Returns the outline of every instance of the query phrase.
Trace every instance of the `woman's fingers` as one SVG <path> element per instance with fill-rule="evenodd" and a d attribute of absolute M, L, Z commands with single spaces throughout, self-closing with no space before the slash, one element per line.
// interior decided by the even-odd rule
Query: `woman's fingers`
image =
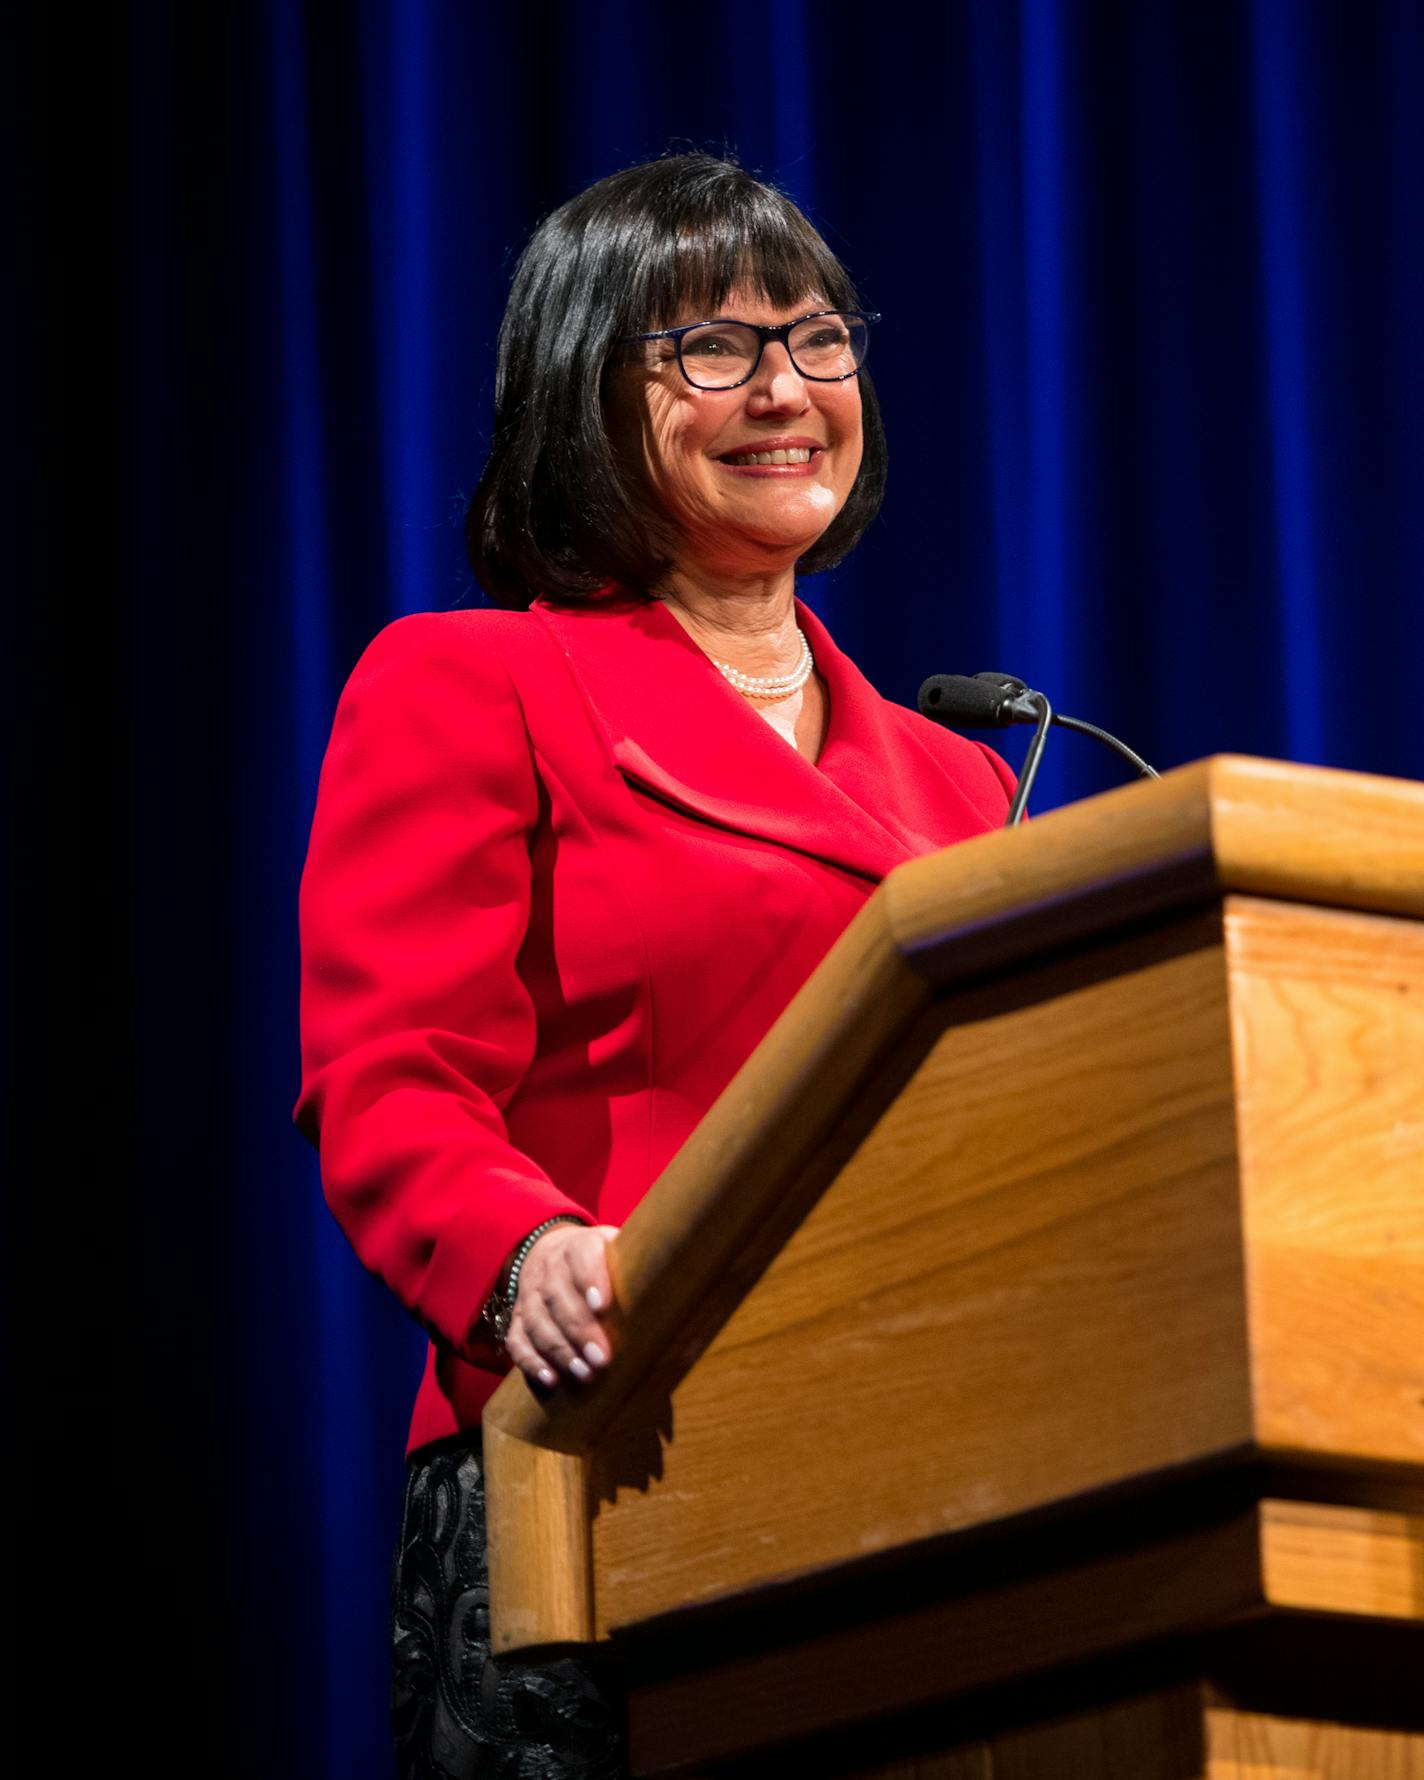
<path fill-rule="evenodd" d="M 598 1314 L 612 1305 L 612 1288 L 606 1255 L 607 1242 L 617 1231 L 612 1227 L 561 1225 L 548 1232 L 531 1250 L 523 1266 L 506 1347 L 512 1359 L 530 1377 L 545 1385 L 556 1381 L 557 1373 L 565 1373 L 585 1382 L 610 1360 L 611 1346 Z"/>
<path fill-rule="evenodd" d="M 512 1323 L 505 1344 L 506 1351 L 513 1362 L 531 1382 L 535 1382 L 547 1388 L 557 1383 L 558 1374 L 533 1347 L 520 1328 Z"/>
<path fill-rule="evenodd" d="M 551 1352 L 551 1356 L 579 1377 L 588 1376 L 587 1368 L 607 1364 L 607 1344 L 600 1324 L 571 1277 L 560 1270 L 553 1270 L 542 1283 L 539 1303 L 545 1317 L 569 1348 L 571 1357 L 568 1361 Z"/>
<path fill-rule="evenodd" d="M 600 1239 L 596 1242 L 579 1244 L 571 1256 L 571 1270 L 575 1284 L 592 1312 L 598 1314 L 608 1310 L 613 1300 L 611 1277 L 607 1260 L 607 1243 L 617 1234 L 616 1227 L 601 1226 L 587 1233 Z"/>
<path fill-rule="evenodd" d="M 574 1376 L 588 1376 L 587 1364 L 582 1361 L 574 1341 L 566 1335 L 560 1324 L 541 1302 L 534 1302 L 525 1309 L 523 1320 L 523 1331 L 531 1345 L 544 1361 L 562 1371 L 572 1372 Z"/>

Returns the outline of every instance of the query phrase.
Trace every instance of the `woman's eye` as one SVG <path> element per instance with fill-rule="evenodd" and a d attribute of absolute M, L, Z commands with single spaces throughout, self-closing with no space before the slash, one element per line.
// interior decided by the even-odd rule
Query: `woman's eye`
<path fill-rule="evenodd" d="M 742 363 L 755 356 L 758 344 L 756 331 L 733 324 L 713 324 L 683 336 L 683 355 L 705 360 L 726 360 Z"/>

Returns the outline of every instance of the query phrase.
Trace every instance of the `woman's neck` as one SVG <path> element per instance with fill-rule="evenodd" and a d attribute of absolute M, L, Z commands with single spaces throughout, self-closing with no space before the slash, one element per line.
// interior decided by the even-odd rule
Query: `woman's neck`
<path fill-rule="evenodd" d="M 757 678 L 793 673 L 803 658 L 794 605 L 794 572 L 788 571 L 781 575 L 738 583 L 715 584 L 678 574 L 662 595 L 664 605 L 709 658 Z M 828 719 L 827 695 L 819 674 L 814 672 L 793 693 L 775 700 L 755 699 L 748 701 L 754 710 L 793 747 L 813 762 L 819 757 Z"/>
<path fill-rule="evenodd" d="M 793 669 L 801 651 L 794 609 L 794 573 L 786 571 L 773 576 L 757 577 L 734 583 L 706 581 L 678 572 L 663 595 L 665 606 L 706 653 L 751 675 L 768 675 Z"/>

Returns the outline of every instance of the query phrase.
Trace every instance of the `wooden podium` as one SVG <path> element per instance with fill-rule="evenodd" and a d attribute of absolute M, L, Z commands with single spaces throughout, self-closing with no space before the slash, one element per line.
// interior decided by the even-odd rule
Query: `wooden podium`
<path fill-rule="evenodd" d="M 633 1773 L 948 1776 L 961 1780 L 1424 1777 L 1424 786 L 1228 757 L 1200 763 L 900 867 L 882 885 L 622 1230 L 612 1252 L 623 1320 L 609 1373 L 540 1401 L 514 1376 L 486 1412 L 493 1624 L 498 1649 L 609 1640 L 627 1664 Z"/>

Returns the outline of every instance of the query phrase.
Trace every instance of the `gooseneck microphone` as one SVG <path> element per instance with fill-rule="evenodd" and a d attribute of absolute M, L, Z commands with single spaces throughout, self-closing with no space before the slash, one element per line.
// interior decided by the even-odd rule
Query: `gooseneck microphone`
<path fill-rule="evenodd" d="M 994 728 L 1029 723 L 1036 725 L 1004 826 L 1019 824 L 1037 773 L 1050 724 L 1090 735 L 1115 750 L 1143 776 L 1157 778 L 1156 770 L 1127 745 L 1095 724 L 1054 712 L 1046 695 L 1032 690 L 1019 678 L 985 671 L 972 677 L 936 674 L 925 681 L 918 694 L 920 713 L 951 728 Z"/>

